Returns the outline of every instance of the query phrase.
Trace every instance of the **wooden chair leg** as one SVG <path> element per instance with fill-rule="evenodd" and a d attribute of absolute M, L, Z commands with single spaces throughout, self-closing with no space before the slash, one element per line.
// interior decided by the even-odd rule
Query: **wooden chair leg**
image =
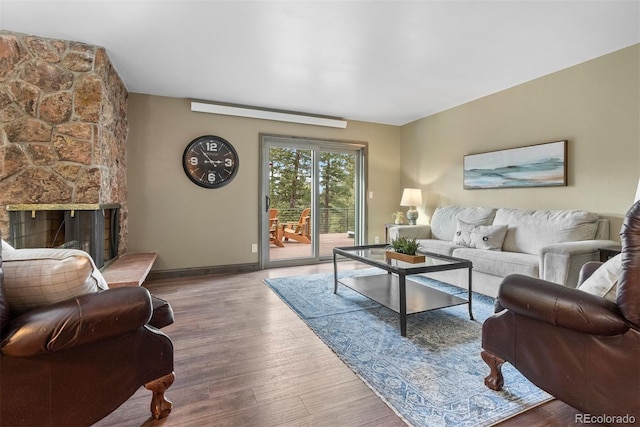
<path fill-rule="evenodd" d="M 279 224 L 276 228 L 275 233 L 275 242 L 276 246 L 280 247 L 284 247 L 283 238 L 283 230 L 281 226 Z"/>
<path fill-rule="evenodd" d="M 484 380 L 484 385 L 493 390 L 499 391 L 503 388 L 504 380 L 503 375 L 501 371 L 502 366 L 505 362 L 505 360 L 495 355 L 484 350 L 481 350 L 481 357 L 490 368 L 490 373 Z"/>
<path fill-rule="evenodd" d="M 164 394 L 167 389 L 172 385 L 175 379 L 175 373 L 173 372 L 162 377 L 145 384 L 144 387 L 152 392 L 152 399 L 150 409 L 152 414 L 155 419 L 160 419 L 168 416 L 172 409 L 172 402 L 167 399 Z"/>

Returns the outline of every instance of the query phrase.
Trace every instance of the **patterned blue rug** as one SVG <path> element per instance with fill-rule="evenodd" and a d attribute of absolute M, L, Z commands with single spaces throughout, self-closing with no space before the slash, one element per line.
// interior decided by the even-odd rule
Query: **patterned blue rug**
<path fill-rule="evenodd" d="M 503 366 L 505 381 L 504 389 L 500 392 L 493 391 L 484 386 L 483 380 L 490 370 L 480 357 L 482 322 L 493 313 L 494 299 L 474 293 L 473 302 L 474 322 L 469 319 L 467 304 L 411 315 L 407 322 L 407 338 L 399 335 L 399 315 L 340 284 L 337 295 L 333 294 L 333 273 L 291 277 L 265 279 L 266 284 L 290 306 L 324 342 L 400 416 L 411 426 L 487 426 L 510 417 L 550 399 L 550 396 L 533 385 L 509 364 Z M 466 299 L 468 291 L 421 276 L 411 276 L 412 280 L 423 283 L 452 294 L 459 294 Z M 340 277 L 370 274 L 371 269 L 340 272 Z"/>

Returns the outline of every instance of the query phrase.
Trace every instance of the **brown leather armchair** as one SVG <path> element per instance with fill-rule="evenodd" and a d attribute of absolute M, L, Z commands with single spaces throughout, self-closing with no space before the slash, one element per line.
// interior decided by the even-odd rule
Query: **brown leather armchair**
<path fill-rule="evenodd" d="M 635 417 L 636 421 L 640 420 L 640 201 L 627 212 L 621 231 L 623 273 L 619 280 L 616 303 L 588 293 L 530 277 L 516 275 L 508 276 L 501 284 L 498 299 L 503 309 L 485 321 L 482 332 L 482 357 L 490 368 L 490 373 L 485 379 L 485 386 L 498 391 L 503 387 L 502 365 L 506 360 L 538 387 L 586 414 Z M 593 271 L 594 263 L 584 266 L 581 276 L 583 280 Z M 614 425 L 617 419 L 609 418 Z"/>
<path fill-rule="evenodd" d="M 171 410 L 171 402 L 164 397 L 165 390 L 174 382 L 172 342 L 167 336 L 149 324 L 154 303 L 159 308 L 152 322 L 159 322 L 158 326 L 172 322 L 172 311 L 162 300 L 153 300 L 148 291 L 141 287 L 118 288 L 74 298 L 13 317 L 2 293 L 3 272 L 0 267 L 0 426 L 88 426 L 105 417 L 127 400 L 142 385 L 152 391 L 151 413 L 156 418 L 166 417 Z"/>

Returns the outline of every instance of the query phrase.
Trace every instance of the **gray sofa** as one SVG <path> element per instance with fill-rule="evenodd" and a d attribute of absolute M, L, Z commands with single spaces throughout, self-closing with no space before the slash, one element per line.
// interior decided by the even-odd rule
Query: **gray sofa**
<path fill-rule="evenodd" d="M 473 290 L 483 294 L 495 297 L 502 279 L 510 274 L 522 274 L 561 284 L 570 287 L 576 287 L 581 266 L 586 262 L 600 259 L 598 248 L 617 248 L 620 244 L 609 239 L 609 220 L 594 213 L 576 210 L 531 210 L 500 208 L 447 206 L 436 208 L 429 225 L 406 225 L 389 228 L 389 238 L 393 239 L 402 236 L 419 239 L 420 251 L 437 253 L 470 260 L 473 264 Z M 467 288 L 467 274 L 462 269 L 428 274 L 432 278 Z"/>

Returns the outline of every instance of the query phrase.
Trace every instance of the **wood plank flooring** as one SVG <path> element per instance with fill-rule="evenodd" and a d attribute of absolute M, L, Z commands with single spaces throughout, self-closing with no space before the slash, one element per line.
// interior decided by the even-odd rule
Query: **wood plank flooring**
<path fill-rule="evenodd" d="M 150 418 L 151 393 L 143 387 L 111 415 L 99 422 L 96 426 L 234 426 L 332 426 L 353 426 L 388 427 L 405 426 L 404 422 L 341 361 L 261 280 L 267 278 L 332 271 L 332 263 L 309 266 L 274 269 L 248 273 L 146 281 L 145 286 L 158 296 L 171 302 L 177 322 L 162 330 L 173 339 L 176 380 L 166 394 L 175 404 L 172 413 L 165 419 L 157 421 Z M 499 424 L 503 427 L 520 426 L 562 426 L 573 425 L 575 410 L 558 401 L 553 401 Z M 366 267 L 346 260 L 353 268 Z"/>

